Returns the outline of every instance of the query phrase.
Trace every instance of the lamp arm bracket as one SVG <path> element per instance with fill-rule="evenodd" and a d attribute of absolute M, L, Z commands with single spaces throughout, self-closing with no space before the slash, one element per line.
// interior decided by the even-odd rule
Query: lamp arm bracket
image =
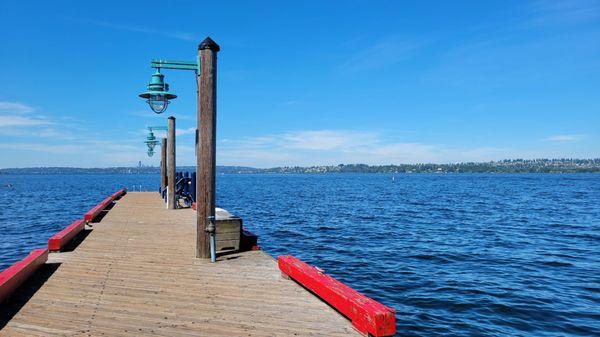
<path fill-rule="evenodd" d="M 200 62 L 196 61 L 197 62 L 191 61 L 181 61 L 165 60 L 155 59 L 151 61 L 151 67 L 159 69 L 164 68 L 164 69 L 185 70 L 191 70 L 196 71 L 197 74 L 200 74 Z"/>
<path fill-rule="evenodd" d="M 152 132 L 154 130 L 168 131 L 168 128 L 165 126 L 147 126 L 148 130 Z"/>

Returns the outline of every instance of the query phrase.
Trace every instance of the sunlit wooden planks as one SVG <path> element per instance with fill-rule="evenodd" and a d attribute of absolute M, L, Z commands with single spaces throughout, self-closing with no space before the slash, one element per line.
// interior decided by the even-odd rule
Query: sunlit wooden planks
<path fill-rule="evenodd" d="M 281 278 L 276 261 L 259 250 L 221 257 L 216 264 L 195 258 L 195 214 L 190 210 L 166 210 L 157 193 L 129 193 L 116 204 L 78 247 L 71 253 L 51 254 L 51 260 L 64 261 L 52 275 L 8 322 L 0 332 L 0 336 L 17 335 L 45 336 L 56 335 L 100 335 L 121 336 L 144 335 L 171 336 L 337 336 L 360 335 L 352 329 L 350 322 L 324 303 L 294 283 Z M 52 259 L 52 254 L 61 257 Z"/>

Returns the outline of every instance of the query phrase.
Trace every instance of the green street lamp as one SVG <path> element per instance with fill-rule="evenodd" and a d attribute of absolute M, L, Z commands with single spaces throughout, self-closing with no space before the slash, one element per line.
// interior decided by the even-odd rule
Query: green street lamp
<path fill-rule="evenodd" d="M 164 75 L 160 74 L 161 69 L 193 71 L 197 86 L 197 122 L 198 126 L 196 130 L 196 194 L 197 198 L 196 219 L 196 257 L 203 258 L 211 258 L 212 262 L 216 261 L 216 232 L 214 224 L 216 212 L 215 207 L 216 145 L 216 130 L 217 112 L 216 105 L 217 89 L 216 85 L 217 75 L 217 54 L 220 50 L 219 45 L 208 36 L 198 46 L 197 57 L 192 61 L 152 60 L 150 66 L 156 69 L 146 91 L 138 96 L 145 99 L 155 113 L 162 113 L 167 109 L 169 102 L 177 96 L 168 92 L 170 87 L 164 82 Z M 170 171 L 175 164 L 175 151 L 173 142 L 172 149 L 168 150 L 169 161 L 173 163 L 169 168 L 169 181 L 174 178 L 175 173 Z M 168 195 L 170 201 L 175 199 L 174 183 L 169 183 Z M 169 122 L 173 127 L 170 132 L 174 132 L 174 118 L 170 118 Z M 150 138 L 149 147 L 154 143 Z M 174 135 L 170 139 L 174 140 Z"/>
<path fill-rule="evenodd" d="M 156 60 L 151 60 L 151 67 L 157 69 L 155 73 L 152 76 L 150 82 L 147 86 L 147 90 L 139 95 L 139 97 L 144 98 L 154 112 L 160 114 L 166 110 L 171 100 L 177 98 L 177 95 L 169 93 L 169 85 L 164 82 L 164 75 L 160 72 L 161 68 L 167 69 L 184 70 L 190 70 L 195 71 L 197 76 L 200 72 L 200 61 L 178 61 Z"/>
<path fill-rule="evenodd" d="M 148 148 L 147 153 L 149 157 L 152 157 L 154 153 L 154 149 L 158 142 L 153 132 L 153 130 L 162 130 L 166 131 L 168 127 L 160 126 L 150 126 L 148 127 L 149 133 L 144 142 L 147 146 Z"/>
<path fill-rule="evenodd" d="M 177 98 L 177 95 L 169 93 L 169 85 L 164 82 L 164 75 L 160 73 L 160 68 L 157 68 L 157 70 L 152 76 L 150 82 L 147 86 L 147 90 L 139 95 L 139 97 L 144 98 L 149 105 L 152 110 L 157 114 L 164 112 L 167 108 L 171 99 Z"/>
<path fill-rule="evenodd" d="M 149 134 L 147 137 L 145 142 L 148 147 L 147 153 L 149 157 L 152 157 L 154 153 L 154 148 L 157 144 L 158 142 L 152 131 L 151 130 Z"/>

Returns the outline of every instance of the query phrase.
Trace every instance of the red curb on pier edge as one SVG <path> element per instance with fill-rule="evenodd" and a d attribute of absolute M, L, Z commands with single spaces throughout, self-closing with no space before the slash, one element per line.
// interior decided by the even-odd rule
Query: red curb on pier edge
<path fill-rule="evenodd" d="M 119 198 L 127 193 L 127 190 L 125 189 L 121 189 L 111 195 L 111 197 L 114 201 L 115 200 Z"/>
<path fill-rule="evenodd" d="M 60 251 L 71 239 L 85 228 L 85 221 L 82 219 L 75 221 L 65 228 L 53 236 L 48 240 L 48 249 L 51 251 Z"/>
<path fill-rule="evenodd" d="M 84 221 L 87 222 L 91 222 L 94 218 L 98 216 L 102 210 L 103 210 L 113 201 L 118 198 L 127 193 L 127 189 L 122 189 L 114 193 L 105 199 L 96 206 L 88 211 L 84 216 Z"/>
<path fill-rule="evenodd" d="M 106 208 L 113 200 L 112 196 L 109 196 L 98 204 L 98 205 L 88 211 L 84 216 L 84 220 L 87 222 L 91 222 L 94 218 L 98 216 L 100 212 Z"/>
<path fill-rule="evenodd" d="M 396 333 L 395 320 L 395 309 L 386 306 L 360 293 L 330 276 L 323 273 L 323 271 L 304 262 L 292 256 L 278 256 L 278 262 L 279 268 L 284 275 L 292 279 L 312 292 L 352 321 L 352 324 L 355 329 L 364 334 L 369 334 L 376 337 L 388 336 L 392 336 Z"/>
<path fill-rule="evenodd" d="M 48 255 L 48 249 L 33 249 L 27 257 L 15 263 L 0 273 L 0 304 L 7 298 L 32 274 L 42 265 L 47 261 Z"/>

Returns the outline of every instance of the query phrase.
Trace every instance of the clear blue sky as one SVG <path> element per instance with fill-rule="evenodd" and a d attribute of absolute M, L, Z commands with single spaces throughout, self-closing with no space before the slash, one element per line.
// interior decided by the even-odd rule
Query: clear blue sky
<path fill-rule="evenodd" d="M 353 163 L 384 164 L 392 163 L 482 161 L 509 158 L 570 157 L 583 158 L 600 157 L 600 1 L 527 2 L 523 1 L 272 1 L 243 2 L 61 1 L 0 1 L 0 79 L 0 167 L 63 166 L 91 167 L 158 163 L 157 155 L 148 159 L 143 142 L 145 126 L 165 124 L 168 114 L 178 117 L 178 165 L 194 164 L 195 84 L 192 72 L 164 71 L 173 92 L 179 95 L 164 115 L 154 115 L 138 96 L 153 73 L 148 61 L 153 58 L 194 60 L 199 42 L 209 35 L 220 44 L 218 83 L 218 165 L 272 166 Z"/>

